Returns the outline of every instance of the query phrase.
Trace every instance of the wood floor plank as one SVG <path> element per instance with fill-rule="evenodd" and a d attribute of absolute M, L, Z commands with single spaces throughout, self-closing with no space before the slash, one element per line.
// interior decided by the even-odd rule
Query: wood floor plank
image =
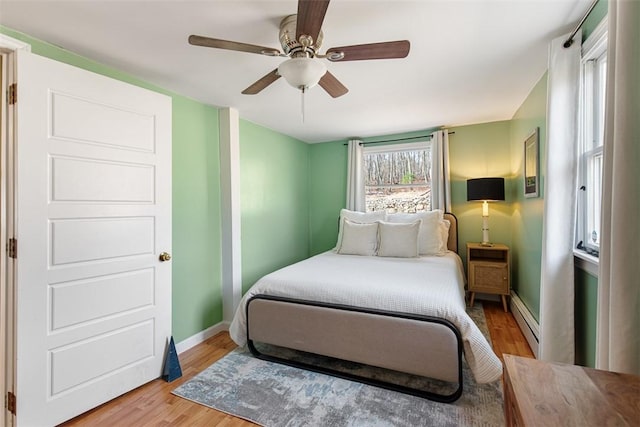
<path fill-rule="evenodd" d="M 171 391 L 203 370 L 235 348 L 236 346 L 225 331 L 188 350 L 179 355 L 183 376 L 170 384 L 160 379 L 155 380 L 79 416 L 61 425 L 65 427 L 78 426 L 105 427 L 117 426 L 121 427 L 200 426 L 243 427 L 256 425 L 249 422 L 172 395 Z M 494 350 L 501 359 L 503 353 L 513 354 L 526 357 L 534 357 L 513 316 L 504 312 L 500 303 L 483 302 L 485 315 Z"/>
<path fill-rule="evenodd" d="M 493 348 L 495 353 L 503 360 L 503 353 L 533 358 L 534 356 L 513 315 L 509 312 L 505 313 L 501 303 L 495 302 L 483 301 L 484 312 L 491 338 Z"/>

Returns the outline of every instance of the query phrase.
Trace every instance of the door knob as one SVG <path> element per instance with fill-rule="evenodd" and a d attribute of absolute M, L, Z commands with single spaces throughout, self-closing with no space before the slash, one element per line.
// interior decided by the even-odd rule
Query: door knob
<path fill-rule="evenodd" d="M 162 262 L 168 261 L 171 259 L 171 255 L 170 254 L 166 252 L 162 252 L 159 256 L 159 260 Z"/>

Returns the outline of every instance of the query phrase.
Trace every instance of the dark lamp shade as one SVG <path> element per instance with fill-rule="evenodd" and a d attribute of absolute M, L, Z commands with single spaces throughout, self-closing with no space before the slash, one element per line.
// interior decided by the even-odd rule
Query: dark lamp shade
<path fill-rule="evenodd" d="M 467 180 L 467 201 L 482 201 L 486 200 L 491 201 L 505 201 L 505 195 L 504 178 L 478 178 L 476 179 L 471 179 Z"/>

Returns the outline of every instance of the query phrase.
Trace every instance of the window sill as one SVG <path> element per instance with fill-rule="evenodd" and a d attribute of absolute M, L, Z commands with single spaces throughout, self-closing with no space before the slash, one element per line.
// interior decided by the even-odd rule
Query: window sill
<path fill-rule="evenodd" d="M 582 250 L 574 249 L 574 260 L 575 266 L 598 278 L 599 263 L 599 259 L 589 254 Z"/>

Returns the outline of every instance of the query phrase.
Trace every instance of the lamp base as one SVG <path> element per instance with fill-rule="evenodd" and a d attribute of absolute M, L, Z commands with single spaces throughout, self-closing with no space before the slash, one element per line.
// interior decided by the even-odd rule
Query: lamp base
<path fill-rule="evenodd" d="M 482 242 L 481 241 L 480 246 L 487 247 L 493 247 L 494 245 L 493 243 L 487 242 Z"/>
<path fill-rule="evenodd" d="M 494 246 L 492 245 L 494 244 L 490 243 L 489 234 L 488 213 L 487 215 L 483 215 L 482 220 L 482 239 L 481 246 Z"/>

